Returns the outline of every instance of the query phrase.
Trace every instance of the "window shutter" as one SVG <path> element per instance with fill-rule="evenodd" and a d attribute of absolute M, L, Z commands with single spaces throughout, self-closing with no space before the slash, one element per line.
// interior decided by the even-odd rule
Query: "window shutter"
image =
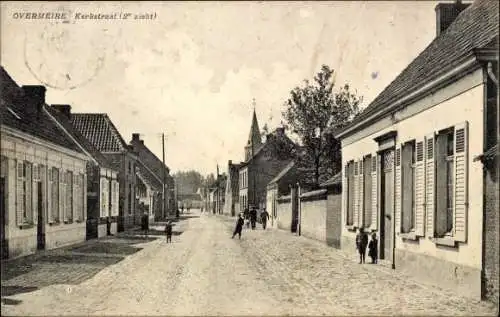
<path fill-rule="evenodd" d="M 349 214 L 350 212 L 349 207 L 349 203 L 348 203 L 350 198 L 349 195 L 349 185 L 348 181 L 349 175 L 349 164 L 350 163 L 346 162 L 344 168 L 343 180 L 342 187 L 342 207 L 344 211 L 343 214 L 345 215 L 345 219 L 344 223 L 349 226 Z"/>
<path fill-rule="evenodd" d="M 402 159 L 401 161 L 402 154 L 402 150 L 401 145 L 398 145 L 395 152 L 395 188 L 394 192 L 395 198 L 395 229 L 396 233 L 401 233 L 402 204 Z"/>
<path fill-rule="evenodd" d="M 25 201 L 26 215 L 26 221 L 30 223 L 32 222 L 33 216 L 33 203 L 32 205 L 33 199 L 33 193 L 32 188 L 33 190 L 32 164 L 30 163 L 25 163 L 26 172 L 25 179 L 26 203 Z"/>
<path fill-rule="evenodd" d="M 83 207 L 81 210 L 81 219 L 82 221 L 86 219 L 87 207 L 87 175 L 85 174 L 80 174 L 81 184 L 81 197 L 83 205 Z"/>
<path fill-rule="evenodd" d="M 462 242 L 466 242 L 467 237 L 468 197 L 468 148 L 468 123 L 464 122 L 455 126 L 454 139 L 455 150 L 454 159 L 455 172 L 454 183 L 455 198 L 454 203 L 454 236 L 456 241 Z"/>
<path fill-rule="evenodd" d="M 67 221 L 67 211 L 66 200 L 67 193 L 66 188 L 66 174 L 68 173 L 63 170 L 62 169 L 59 175 L 60 183 L 60 194 L 59 198 L 60 204 L 60 219 L 61 217 L 61 212 L 63 221 Z"/>
<path fill-rule="evenodd" d="M 371 227 L 373 230 L 377 230 L 378 226 L 378 175 L 377 171 L 378 167 L 377 161 L 378 163 L 378 157 L 377 153 L 372 153 L 371 165 L 372 163 L 371 170 L 372 187 L 371 192 L 372 198 L 371 202 L 372 206 L 371 208 L 372 216 Z"/>
<path fill-rule="evenodd" d="M 358 180 L 359 196 L 358 198 L 359 202 L 359 210 L 358 214 L 360 227 L 365 227 L 364 210 L 364 163 L 362 158 L 359 162 Z"/>
<path fill-rule="evenodd" d="M 434 133 L 426 136 L 426 143 L 425 180 L 425 212 L 427 219 L 426 232 L 428 237 L 434 237 L 435 199 L 435 159 L 434 161 L 435 153 L 435 144 Z"/>
<path fill-rule="evenodd" d="M 24 209 L 24 191 L 23 184 L 24 180 L 23 175 L 24 169 L 24 165 L 23 161 L 17 161 L 16 174 L 17 174 L 16 185 L 16 221 L 19 226 L 23 223 Z"/>
<path fill-rule="evenodd" d="M 33 164 L 32 167 L 32 201 L 32 222 L 37 225 L 38 207 L 38 186 L 40 186 L 38 182 L 39 180 L 39 165 L 37 164 Z"/>
<path fill-rule="evenodd" d="M 99 217 L 103 217 L 104 216 L 105 202 L 105 188 L 104 179 L 102 178 L 100 179 L 99 202 L 100 210 Z"/>
<path fill-rule="evenodd" d="M 418 139 L 416 142 L 416 163 L 415 167 L 416 169 L 415 173 L 416 177 L 415 182 L 415 206 L 416 210 L 415 219 L 415 234 L 419 236 L 424 236 L 425 228 L 425 171 L 424 148 L 424 140 Z"/>
<path fill-rule="evenodd" d="M 119 185 L 118 181 L 115 181 L 115 202 L 113 210 L 113 216 L 118 216 L 119 208 Z"/>
<path fill-rule="evenodd" d="M 52 209 L 52 195 L 53 177 L 53 173 L 52 168 L 48 167 L 47 170 L 47 217 L 47 221 L 48 223 L 52 223 L 54 221 Z"/>
<path fill-rule="evenodd" d="M 353 213 L 353 224 L 355 227 L 359 227 L 359 190 L 358 173 L 359 165 L 357 161 L 354 161 L 354 175 L 353 179 L 354 183 L 354 201 L 353 206 L 354 204 Z"/>
<path fill-rule="evenodd" d="M 80 220 L 78 216 L 79 214 L 79 200 L 80 202 L 79 195 L 79 191 L 78 174 L 74 173 L 72 179 L 73 177 L 72 195 L 72 199 L 73 213 L 72 217 L 76 222 L 76 220 Z"/>

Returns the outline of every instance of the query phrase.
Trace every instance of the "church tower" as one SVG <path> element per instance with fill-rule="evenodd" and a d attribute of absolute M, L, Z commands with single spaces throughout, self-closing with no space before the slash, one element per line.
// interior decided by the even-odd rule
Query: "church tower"
<path fill-rule="evenodd" d="M 255 106 L 255 100 L 253 100 L 253 105 L 254 107 L 252 120 L 250 130 L 249 137 L 247 143 L 245 147 L 245 161 L 248 161 L 262 144 L 262 141 L 259 127 L 256 115 Z"/>

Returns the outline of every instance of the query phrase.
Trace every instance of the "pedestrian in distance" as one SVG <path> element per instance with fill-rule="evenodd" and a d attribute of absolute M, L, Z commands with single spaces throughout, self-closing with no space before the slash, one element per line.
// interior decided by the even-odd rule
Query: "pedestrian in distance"
<path fill-rule="evenodd" d="M 267 209 L 263 209 L 263 210 L 260 216 L 261 216 L 261 219 L 263 230 L 265 230 L 267 225 L 267 220 L 269 219 L 269 215 L 267 211 L 265 210 Z"/>
<path fill-rule="evenodd" d="M 368 241 L 368 235 L 365 233 L 363 227 L 359 228 L 359 232 L 356 236 L 356 246 L 359 252 L 360 256 L 360 264 L 365 263 L 366 247 L 367 249 Z"/>
<path fill-rule="evenodd" d="M 376 233 L 373 233 L 371 237 L 373 237 L 372 238 L 369 243 L 368 248 L 369 249 L 368 254 L 371 258 L 372 260 L 371 264 L 375 264 L 377 263 L 378 255 L 378 241 Z"/>
<path fill-rule="evenodd" d="M 255 230 L 256 226 L 257 216 L 257 210 L 254 208 L 252 208 L 250 212 L 250 219 L 252 230 Z"/>
<path fill-rule="evenodd" d="M 240 213 L 236 223 L 236 226 L 232 236 L 232 240 L 234 238 L 237 233 L 239 237 L 239 239 L 241 239 L 241 235 L 243 226 L 244 224 L 244 220 L 242 214 Z"/>
<path fill-rule="evenodd" d="M 243 216 L 244 216 L 244 219 L 246 223 L 246 227 L 249 228 L 250 226 L 250 213 L 248 209 L 249 208 L 245 208 Z"/>
<path fill-rule="evenodd" d="M 171 243 L 172 231 L 172 222 L 169 220 L 166 225 L 165 227 L 166 241 L 167 243 Z"/>
<path fill-rule="evenodd" d="M 148 235 L 149 227 L 149 217 L 147 212 L 144 212 L 144 213 L 141 220 L 141 226 L 144 233 L 144 235 L 147 239 Z"/>

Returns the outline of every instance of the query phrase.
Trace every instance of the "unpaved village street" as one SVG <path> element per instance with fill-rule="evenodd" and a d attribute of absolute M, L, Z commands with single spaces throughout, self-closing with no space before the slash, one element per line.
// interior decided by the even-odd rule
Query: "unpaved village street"
<path fill-rule="evenodd" d="M 41 263 L 31 265 L 32 269 L 2 279 L 2 315 L 234 315 L 468 315 L 494 315 L 495 311 L 491 305 L 453 296 L 445 291 L 419 284 L 382 266 L 374 265 L 360 265 L 353 259 L 334 249 L 305 238 L 295 236 L 288 232 L 270 229 L 263 231 L 260 226 L 254 231 L 244 228 L 242 240 L 230 239 L 235 219 L 197 213 L 175 224 L 174 229 L 179 234 L 173 236 L 173 244 L 166 244 L 164 237 L 157 235 L 158 239 L 131 244 L 122 236 L 99 242 L 99 248 L 109 253 L 102 256 L 87 252 L 82 248 L 72 251 L 72 260 L 85 253 L 87 258 L 100 258 L 93 261 L 75 260 L 69 264 L 62 260 L 55 264 L 48 259 Z M 66 269 L 68 283 L 46 285 L 36 284 L 36 281 L 47 280 L 47 275 L 55 276 Z M 114 260 L 112 253 L 129 253 L 121 260 Z M 92 271 L 86 280 L 70 277 L 83 276 Z M 143 248 L 138 252 L 127 252 L 132 247 Z M 114 245 L 106 249 L 106 243 Z M 14 265 L 7 261 L 4 266 Z M 13 291 L 22 287 L 24 291 Z"/>

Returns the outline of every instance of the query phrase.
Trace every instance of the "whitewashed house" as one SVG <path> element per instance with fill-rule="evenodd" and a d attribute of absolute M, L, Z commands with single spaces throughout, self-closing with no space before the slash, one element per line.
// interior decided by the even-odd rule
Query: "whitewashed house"
<path fill-rule="evenodd" d="M 15 257 L 35 252 L 38 249 L 50 249 L 66 245 L 85 241 L 86 227 L 86 165 L 88 158 L 76 145 L 49 117 L 45 102 L 45 86 L 27 86 L 19 87 L 2 67 L 0 73 L 1 149 L 1 186 L 2 222 L 1 231 L 3 250 L 2 257 Z"/>
<path fill-rule="evenodd" d="M 438 35 L 367 108 L 348 127 L 336 133 L 342 144 L 343 183 L 342 224 L 341 248 L 355 252 L 355 236 L 358 228 L 363 227 L 368 231 L 376 232 L 379 237 L 379 257 L 396 269 L 409 272 L 420 279 L 446 287 L 464 295 L 480 298 L 482 291 L 483 255 L 484 236 L 483 227 L 484 220 L 483 198 L 484 192 L 482 163 L 474 158 L 487 150 L 487 139 L 491 131 L 496 131 L 497 120 L 487 120 L 488 116 L 498 117 L 497 103 L 488 103 L 488 96 L 495 94 L 498 88 L 489 84 L 492 79 L 487 70 L 489 63 L 498 71 L 498 53 L 483 53 L 495 43 L 498 50 L 498 1 L 479 0 L 469 5 L 458 3 L 439 4 L 436 8 Z"/>

